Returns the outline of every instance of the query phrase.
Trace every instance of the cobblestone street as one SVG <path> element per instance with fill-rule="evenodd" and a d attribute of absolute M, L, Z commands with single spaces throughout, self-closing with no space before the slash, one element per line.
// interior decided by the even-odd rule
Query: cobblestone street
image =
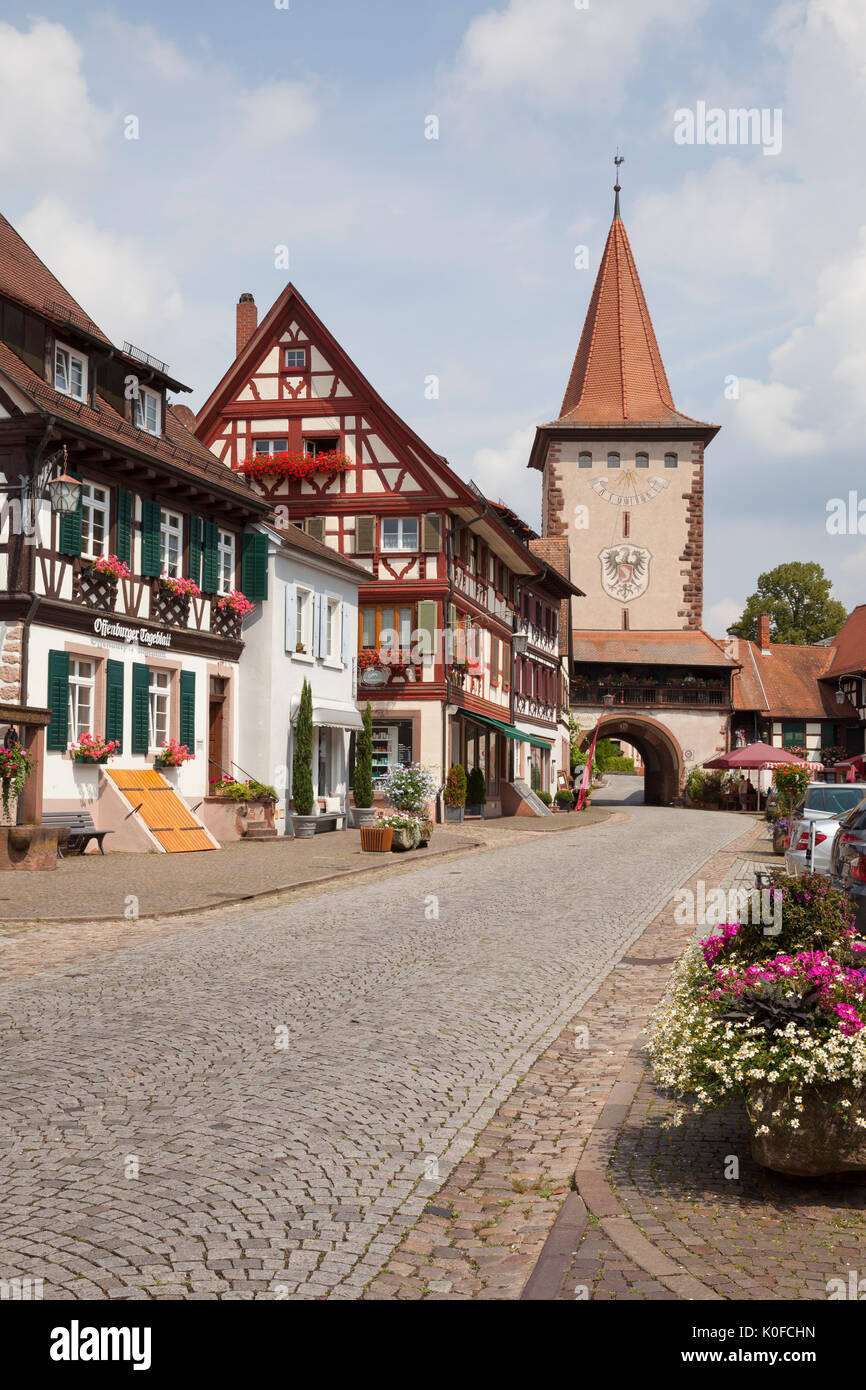
<path fill-rule="evenodd" d="M 2 1172 L 6 1197 L 0 1237 L 0 1277 L 42 1277 L 46 1298 L 359 1297 L 377 1276 L 493 1116 L 684 880 L 744 831 L 740 818 L 629 805 L 624 818 L 419 867 L 397 878 L 314 892 L 298 902 L 234 913 L 228 922 L 100 955 L 0 987 L 4 1072 Z"/>

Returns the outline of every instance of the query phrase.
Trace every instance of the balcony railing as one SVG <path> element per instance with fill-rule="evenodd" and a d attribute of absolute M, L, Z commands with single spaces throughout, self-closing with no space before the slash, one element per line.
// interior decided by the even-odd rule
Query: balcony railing
<path fill-rule="evenodd" d="M 572 704 L 598 705 L 608 702 L 615 706 L 655 706 L 724 707 L 730 703 L 730 696 L 725 688 L 713 688 L 694 683 L 659 685 L 621 685 L 572 681 L 570 683 L 570 698 Z"/>
<path fill-rule="evenodd" d="M 557 709 L 555 705 L 536 699 L 535 697 L 515 692 L 514 697 L 514 716 L 524 716 L 556 724 L 558 718 Z"/>

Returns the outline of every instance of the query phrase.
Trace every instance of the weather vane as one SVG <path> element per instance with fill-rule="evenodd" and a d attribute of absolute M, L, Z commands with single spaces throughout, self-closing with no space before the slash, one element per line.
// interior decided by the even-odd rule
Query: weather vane
<path fill-rule="evenodd" d="M 619 147 L 617 147 L 614 163 L 616 168 L 615 201 L 614 217 L 618 218 L 620 214 L 619 201 L 619 195 L 621 188 L 619 177 L 619 169 L 624 160 L 624 156 L 620 155 L 619 151 Z"/>

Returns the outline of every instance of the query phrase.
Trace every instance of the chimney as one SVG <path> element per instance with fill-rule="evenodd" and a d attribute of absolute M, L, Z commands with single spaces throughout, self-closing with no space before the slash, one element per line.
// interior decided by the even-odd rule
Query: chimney
<path fill-rule="evenodd" d="M 240 295 L 236 311 L 236 357 L 240 355 L 257 328 L 257 310 L 253 295 L 248 292 Z"/>
<path fill-rule="evenodd" d="M 761 614 L 758 618 L 758 641 L 762 654 L 768 654 L 770 649 L 770 617 L 766 614 Z"/>

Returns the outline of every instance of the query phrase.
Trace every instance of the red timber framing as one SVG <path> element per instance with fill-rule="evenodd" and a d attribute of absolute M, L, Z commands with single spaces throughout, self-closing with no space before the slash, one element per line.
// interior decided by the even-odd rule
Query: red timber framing
<path fill-rule="evenodd" d="M 517 622 L 515 605 L 521 585 L 531 580 L 545 588 L 550 571 L 472 485 L 466 483 L 387 405 L 292 284 L 288 285 L 247 340 L 196 418 L 196 435 L 225 465 L 236 470 L 259 449 L 303 454 L 321 440 L 345 454 L 352 466 L 340 475 L 317 474 L 308 480 L 267 477 L 256 480 L 257 491 L 274 507 L 277 526 L 303 525 L 325 543 L 369 570 L 370 580 L 359 591 L 361 647 L 366 610 L 411 610 L 411 628 L 418 627 L 419 604 L 428 624 L 436 610 L 437 654 L 423 681 L 369 690 L 359 681 L 359 697 L 375 702 L 433 700 L 511 721 L 511 641 Z M 480 631 L 481 663 L 453 677 L 443 635 L 451 618 L 459 629 L 467 624 Z M 562 596 L 554 583 L 548 602 L 557 612 Z M 367 635 L 382 626 L 380 617 L 368 617 Z M 560 577 L 569 594 L 578 591 Z"/>

